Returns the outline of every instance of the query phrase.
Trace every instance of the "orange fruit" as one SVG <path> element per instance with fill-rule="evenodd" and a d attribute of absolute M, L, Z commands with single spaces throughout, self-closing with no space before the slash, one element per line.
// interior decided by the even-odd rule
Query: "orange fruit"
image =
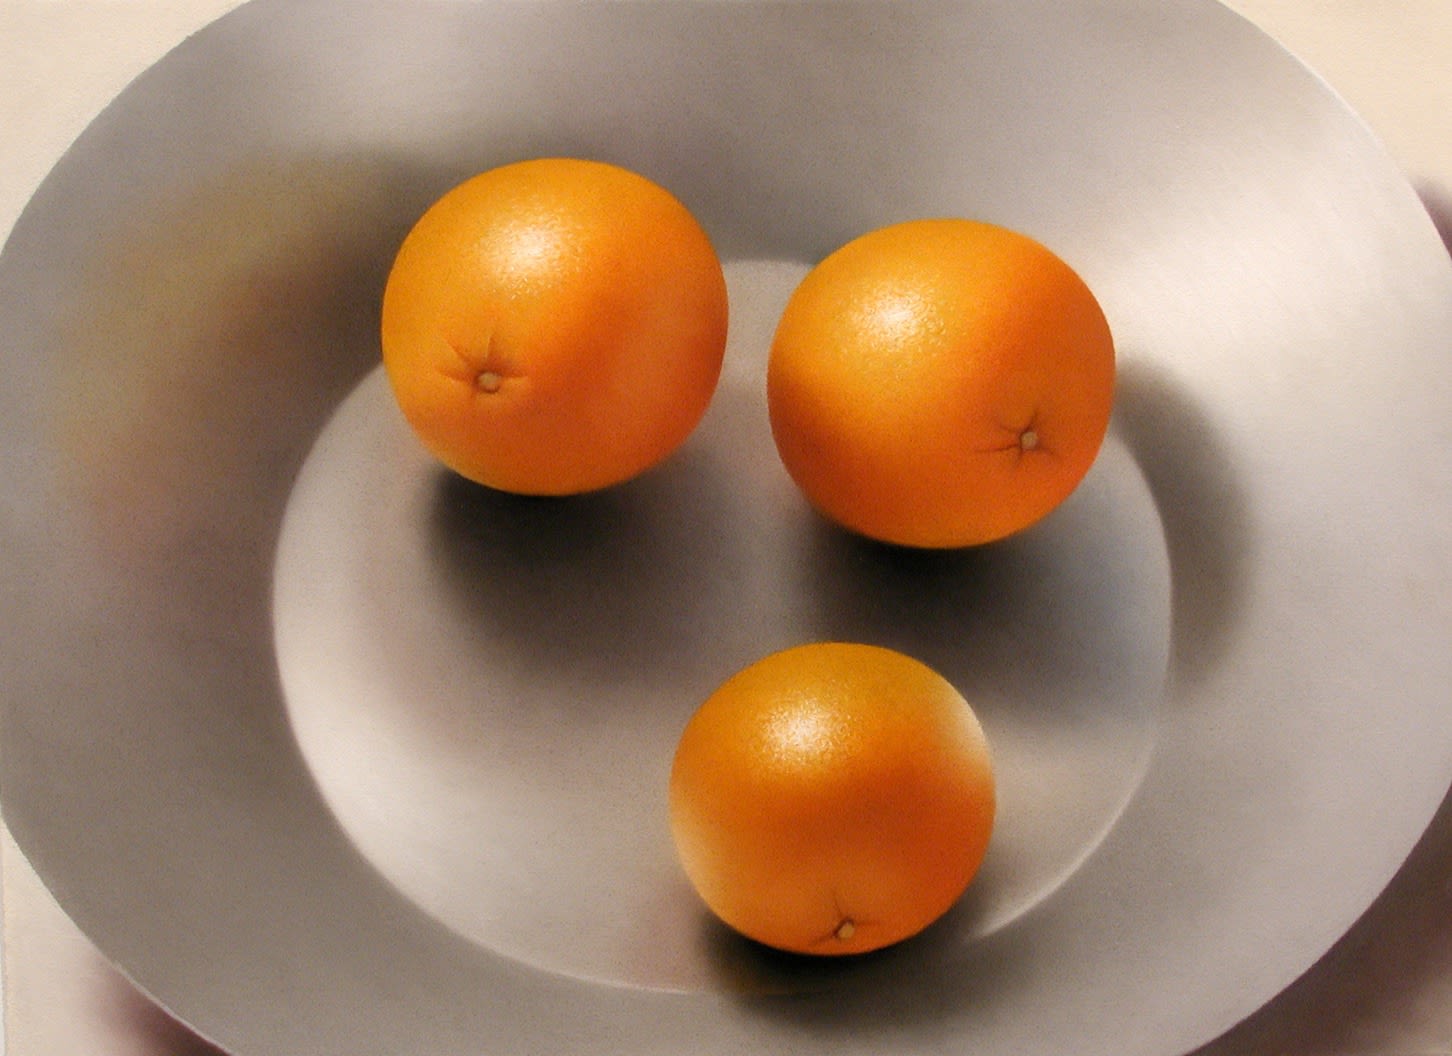
<path fill-rule="evenodd" d="M 991 542 L 1035 524 L 1068 497 L 1091 467 L 1106 433 L 1113 400 L 1116 356 L 1109 325 L 1092 291 L 1068 265 L 1042 244 L 1004 227 L 962 219 L 930 219 L 892 225 L 863 235 L 830 254 L 809 272 L 789 299 L 775 333 L 768 363 L 768 399 L 773 435 L 787 472 L 818 511 L 855 532 L 889 543 L 923 547 L 956 547 Z"/>
<path fill-rule="evenodd" d="M 878 949 L 918 933 L 949 910 L 975 876 L 988 846 L 995 814 L 995 786 L 988 744 L 973 710 L 951 684 L 924 663 L 894 650 L 855 643 L 813 643 L 771 654 L 729 678 L 697 709 L 680 738 L 670 775 L 669 806 L 673 837 L 684 871 L 706 904 L 726 924 L 759 943 L 800 954 L 848 954 Z"/>
<path fill-rule="evenodd" d="M 608 163 L 570 158 L 543 158 L 509 164 L 475 176 L 446 193 L 422 215 L 400 246 L 382 297 L 382 359 L 399 407 L 422 442 L 438 459 L 461 475 L 497 489 L 526 494 L 572 494 L 618 484 L 660 463 L 682 444 L 702 417 L 719 378 L 726 340 L 727 300 L 722 266 L 705 231 L 681 202 L 648 178 Z"/>

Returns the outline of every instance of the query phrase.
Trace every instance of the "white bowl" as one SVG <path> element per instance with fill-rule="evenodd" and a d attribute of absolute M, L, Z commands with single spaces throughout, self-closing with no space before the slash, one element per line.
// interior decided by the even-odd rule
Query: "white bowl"
<path fill-rule="evenodd" d="M 1247 23 L 1204 0 L 885 3 L 252 2 L 186 42 L 131 86 L 89 129 L 38 192 L 0 257 L 3 649 L 3 802 L 15 837 L 68 913 L 120 967 L 180 1018 L 240 1056 L 291 1053 L 659 1052 L 1176 1054 L 1218 1035 L 1290 983 L 1340 936 L 1395 873 L 1452 782 L 1452 724 L 1446 720 L 1452 500 L 1452 265 L 1415 196 L 1365 129 L 1324 86 Z M 377 296 L 399 238 L 426 205 L 456 180 L 501 162 L 552 153 L 612 159 L 664 183 L 696 211 L 728 261 L 734 319 L 726 373 L 706 422 L 676 459 L 633 484 L 579 500 L 522 502 L 467 485 L 434 466 L 401 423 L 377 370 Z M 866 545 L 817 520 L 784 477 L 765 426 L 761 367 L 777 311 L 811 262 L 870 227 L 924 215 L 968 215 L 1024 230 L 1064 255 L 1098 292 L 1120 345 L 1121 383 L 1111 439 L 1082 489 L 1041 527 L 993 548 L 933 555 Z M 999 759 L 1003 814 L 984 872 L 962 904 L 924 936 L 878 956 L 829 966 L 764 953 L 712 924 L 675 867 L 665 822 L 664 777 L 684 717 L 727 674 L 772 648 L 829 636 L 893 644 L 943 669 L 977 704 Z"/>

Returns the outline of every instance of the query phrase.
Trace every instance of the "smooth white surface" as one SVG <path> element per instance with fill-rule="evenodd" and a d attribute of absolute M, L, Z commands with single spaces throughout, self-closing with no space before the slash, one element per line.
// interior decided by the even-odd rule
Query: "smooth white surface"
<path fill-rule="evenodd" d="M 0 48 L 15 48 L 14 62 L 0 61 L 0 101 L 8 125 L 28 147 L 15 153 L 18 176 L 6 165 L 0 215 L 8 224 L 54 157 L 126 78 L 149 63 L 169 42 L 225 4 L 28 3 L 23 0 L 5 0 L 0 6 Z M 1291 4 L 1235 5 L 1276 32 L 1324 71 L 1338 88 L 1373 121 L 1434 204 L 1450 184 L 1446 122 L 1452 110 L 1445 73 L 1437 69 L 1440 58 L 1452 53 L 1446 9 L 1442 3 Z M 1351 1039 L 1357 1051 L 1445 1051 L 1449 1033 L 1436 1033 L 1436 994 L 1448 992 L 1436 974 L 1407 983 L 1424 988 L 1414 1003 L 1426 1016 L 1407 1015 L 1407 994 L 1362 995 L 1365 1001 L 1387 1000 L 1380 1034 L 1368 1026 L 1364 1037 Z M 105 1041 L 85 1037 L 87 1017 L 59 1015 L 53 1021 L 72 1024 L 81 1035 L 34 1048 L 34 1056 L 100 1050 Z M 14 892 L 35 902 L 36 891 L 21 884 Z M 21 79 L 17 91 L 8 91 L 9 77 Z M 7 871 L 18 866 L 13 853 L 6 862 Z M 94 56 L 76 43 L 90 40 Z M 60 105 L 30 103 L 57 97 Z M 13 920 L 17 910 L 13 897 L 7 908 Z M 17 1015 L 34 1006 L 21 1003 Z M 1366 1019 L 1378 1023 L 1375 1008 Z"/>

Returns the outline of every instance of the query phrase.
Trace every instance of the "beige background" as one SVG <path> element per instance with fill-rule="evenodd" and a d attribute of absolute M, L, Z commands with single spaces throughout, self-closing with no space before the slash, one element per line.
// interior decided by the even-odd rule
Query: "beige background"
<path fill-rule="evenodd" d="M 1446 807 L 1390 891 L 1340 945 L 1294 988 L 1200 1056 L 1452 1056 L 1452 805 Z M 187 35 L 237 4 L 237 0 L 0 0 L 0 232 L 8 232 L 38 183 L 96 113 L 135 76 Z M 1452 243 L 1452 0 L 1233 0 L 1229 5 L 1262 27 L 1315 69 L 1368 121 L 1419 191 L 1445 239 Z M 54 904 L 7 834 L 0 830 L 0 877 L 4 901 L 4 1053 L 13 1056 L 213 1056 L 217 1051 L 167 1019 L 106 965 Z"/>

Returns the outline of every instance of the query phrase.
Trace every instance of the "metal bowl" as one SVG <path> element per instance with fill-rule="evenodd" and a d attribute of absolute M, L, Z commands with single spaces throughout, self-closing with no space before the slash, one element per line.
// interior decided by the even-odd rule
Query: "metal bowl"
<path fill-rule="evenodd" d="M 1321 83 L 1245 21 L 1205 0 L 921 3 L 252 2 L 188 40 L 129 87 L 59 163 L 20 219 L 0 261 L 0 410 L 3 798 L 8 825 L 62 906 L 107 955 L 168 1010 L 240 1056 L 321 1053 L 1042 1053 L 1173 1056 L 1218 1035 L 1288 985 L 1343 933 L 1393 876 L 1452 783 L 1449 634 L 1452 544 L 1452 267 L 1421 204 L 1369 133 Z M 378 375 L 377 302 L 394 249 L 422 208 L 460 178 L 504 161 L 549 153 L 612 159 L 662 182 L 694 209 L 726 258 L 734 313 L 726 373 L 707 420 L 675 459 L 632 484 L 577 500 L 519 500 L 464 484 L 420 453 Z M 1030 533 L 979 550 L 924 554 L 867 545 L 817 520 L 785 479 L 765 428 L 762 364 L 776 315 L 794 283 L 821 255 L 872 226 L 923 215 L 969 215 L 1026 231 L 1063 255 L 1097 291 L 1119 342 L 1121 380 L 1110 440 L 1081 490 Z M 711 923 L 674 864 L 665 823 L 664 778 L 684 718 L 723 677 L 772 648 L 825 637 L 891 644 L 935 664 L 975 701 L 999 760 L 1002 824 L 970 896 L 930 932 L 879 956 L 827 964 L 769 954 Z"/>

